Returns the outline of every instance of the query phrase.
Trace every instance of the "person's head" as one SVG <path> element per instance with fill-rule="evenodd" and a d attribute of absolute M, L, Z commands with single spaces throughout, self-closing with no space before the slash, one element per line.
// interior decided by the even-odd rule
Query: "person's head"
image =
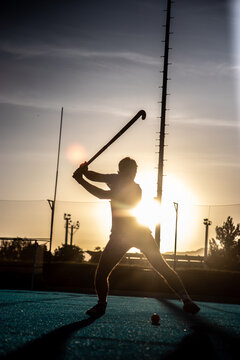
<path fill-rule="evenodd" d="M 135 160 L 130 158 L 131 157 L 126 157 L 121 160 L 118 165 L 119 170 L 119 174 L 130 180 L 132 180 L 135 178 L 137 171 L 137 164 Z"/>

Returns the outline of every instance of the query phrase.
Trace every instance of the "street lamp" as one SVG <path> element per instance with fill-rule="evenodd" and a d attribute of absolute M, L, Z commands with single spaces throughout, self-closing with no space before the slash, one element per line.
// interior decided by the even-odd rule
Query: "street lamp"
<path fill-rule="evenodd" d="M 80 226 L 80 224 L 78 220 L 77 222 L 72 224 L 71 227 L 70 241 L 70 245 L 72 246 L 73 238 L 73 234 L 78 230 Z M 75 228 L 75 232 L 74 231 Z"/>
<path fill-rule="evenodd" d="M 71 223 L 71 214 L 64 213 L 64 220 L 66 221 L 65 228 L 66 229 L 65 232 L 65 245 L 67 245 L 68 241 L 68 230 L 69 226 Z"/>
<path fill-rule="evenodd" d="M 175 238 L 174 253 L 174 270 L 176 266 L 176 260 L 177 244 L 177 234 L 178 218 L 178 203 L 175 202 L 173 203 L 175 208 L 176 213 L 176 217 L 175 232 Z"/>
<path fill-rule="evenodd" d="M 205 232 L 205 241 L 204 256 L 205 262 L 207 258 L 208 246 L 208 227 L 213 223 L 207 218 L 206 217 L 203 221 L 203 223 L 206 227 Z"/>

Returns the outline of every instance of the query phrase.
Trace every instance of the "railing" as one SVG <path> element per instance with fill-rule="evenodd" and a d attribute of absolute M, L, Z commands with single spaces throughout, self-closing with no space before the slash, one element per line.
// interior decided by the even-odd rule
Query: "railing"
<path fill-rule="evenodd" d="M 187 254 L 179 255 L 177 253 L 176 257 L 174 254 L 162 254 L 165 260 L 168 261 L 174 261 L 184 263 L 198 263 L 202 264 L 204 261 L 204 256 L 196 255 L 198 256 L 188 255 Z M 139 253 L 127 253 L 124 258 L 123 261 L 124 263 L 124 261 L 128 263 L 137 264 L 143 263 L 147 261 L 146 257 L 143 254 Z"/>
<path fill-rule="evenodd" d="M 163 257 L 167 260 L 173 260 L 173 262 L 176 258 L 176 261 L 193 262 L 198 262 L 202 263 L 204 260 L 204 256 L 196 255 L 198 256 L 188 255 L 186 254 L 182 255 L 176 255 L 176 257 L 175 258 L 174 254 L 163 254 Z"/>

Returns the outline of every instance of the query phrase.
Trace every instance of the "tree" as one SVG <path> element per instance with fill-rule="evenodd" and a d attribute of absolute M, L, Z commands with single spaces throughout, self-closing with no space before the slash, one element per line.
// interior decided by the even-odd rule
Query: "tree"
<path fill-rule="evenodd" d="M 24 243 L 24 247 L 23 245 L 20 254 L 20 256 L 19 256 L 21 260 L 26 261 L 33 261 L 34 257 L 35 250 L 35 246 L 36 246 L 34 242 L 33 243 L 29 242 L 25 244 Z"/>
<path fill-rule="evenodd" d="M 230 266 L 236 266 L 240 264 L 240 224 L 234 225 L 232 217 L 228 215 L 226 222 L 224 222 L 222 226 L 216 226 L 216 239 L 210 239 L 210 260 L 214 261 L 214 260 L 220 264 Z"/>
<path fill-rule="evenodd" d="M 89 260 L 90 263 L 98 263 L 100 259 L 102 252 L 101 247 L 97 246 L 98 247 L 95 247 L 94 251 L 92 251 L 88 250 L 87 253 L 91 256 Z"/>
<path fill-rule="evenodd" d="M 2 240 L 0 250 L 0 259 L 5 260 L 12 260 L 17 261 L 15 260 L 26 261 L 33 261 L 35 252 L 35 241 L 33 242 L 25 238 L 15 238 L 17 239 L 7 240 Z M 44 247 L 44 257 L 47 252 L 47 248 L 45 244 Z"/>
<path fill-rule="evenodd" d="M 70 261 L 83 262 L 84 258 L 83 250 L 79 247 L 75 245 L 70 245 L 62 244 L 61 248 L 60 245 L 54 252 L 54 259 L 60 261 Z"/>
<path fill-rule="evenodd" d="M 0 253 L 0 257 L 5 260 L 19 260 L 21 259 L 21 255 L 23 251 L 27 246 L 28 248 L 29 243 L 26 239 L 18 238 L 10 240 L 3 240 L 1 244 Z"/>

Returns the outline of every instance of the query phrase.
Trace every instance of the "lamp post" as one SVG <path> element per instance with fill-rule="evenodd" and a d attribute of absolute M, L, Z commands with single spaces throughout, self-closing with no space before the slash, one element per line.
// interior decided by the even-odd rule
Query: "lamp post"
<path fill-rule="evenodd" d="M 177 244 L 177 234 L 178 218 L 178 203 L 175 202 L 173 203 L 175 208 L 176 213 L 176 217 L 175 232 L 175 237 L 174 252 L 174 270 L 176 267 L 176 260 Z"/>
<path fill-rule="evenodd" d="M 208 230 L 209 226 L 213 223 L 207 218 L 206 217 L 203 221 L 203 223 L 205 226 L 206 227 L 205 232 L 205 241 L 204 256 L 205 262 L 207 258 L 208 248 Z"/>
<path fill-rule="evenodd" d="M 77 222 L 72 224 L 71 227 L 70 240 L 70 244 L 72 247 L 73 238 L 73 234 L 78 230 L 80 226 L 80 224 L 78 220 Z M 74 231 L 75 228 L 75 232 Z"/>
<path fill-rule="evenodd" d="M 65 228 L 65 245 L 69 244 L 68 243 L 68 230 L 69 226 L 71 223 L 71 214 L 64 213 L 64 220 L 66 221 Z"/>
<path fill-rule="evenodd" d="M 59 136 L 58 150 L 57 159 L 56 176 L 55 183 L 54 196 L 54 200 L 47 200 L 51 209 L 51 215 L 50 234 L 50 245 L 49 250 L 51 254 L 53 235 L 54 218 L 55 212 L 56 199 L 57 191 L 58 180 L 59 162 L 60 158 L 61 142 L 62 131 L 63 115 L 63 108 L 62 106 L 61 111 L 60 127 Z"/>
<path fill-rule="evenodd" d="M 157 186 L 157 199 L 160 205 L 162 204 L 162 198 L 163 176 L 164 176 L 163 172 L 164 156 L 165 143 L 165 139 L 166 131 L 165 133 L 166 123 L 166 111 L 170 109 L 166 109 L 167 103 L 167 98 L 170 94 L 167 91 L 168 80 L 170 80 L 168 77 L 168 66 L 172 63 L 169 63 L 169 51 L 171 48 L 169 47 L 170 41 L 170 25 L 172 17 L 171 14 L 171 8 L 172 2 L 171 0 L 167 0 L 166 20 L 166 24 L 164 25 L 165 29 L 164 51 L 163 62 L 163 68 L 162 75 L 163 73 L 162 81 L 162 85 L 160 88 L 162 89 L 161 100 L 160 104 L 161 104 L 160 126 L 159 137 L 158 165 Z M 160 249 L 160 245 L 161 231 L 160 222 L 156 225 L 155 232 L 155 239 Z"/>

